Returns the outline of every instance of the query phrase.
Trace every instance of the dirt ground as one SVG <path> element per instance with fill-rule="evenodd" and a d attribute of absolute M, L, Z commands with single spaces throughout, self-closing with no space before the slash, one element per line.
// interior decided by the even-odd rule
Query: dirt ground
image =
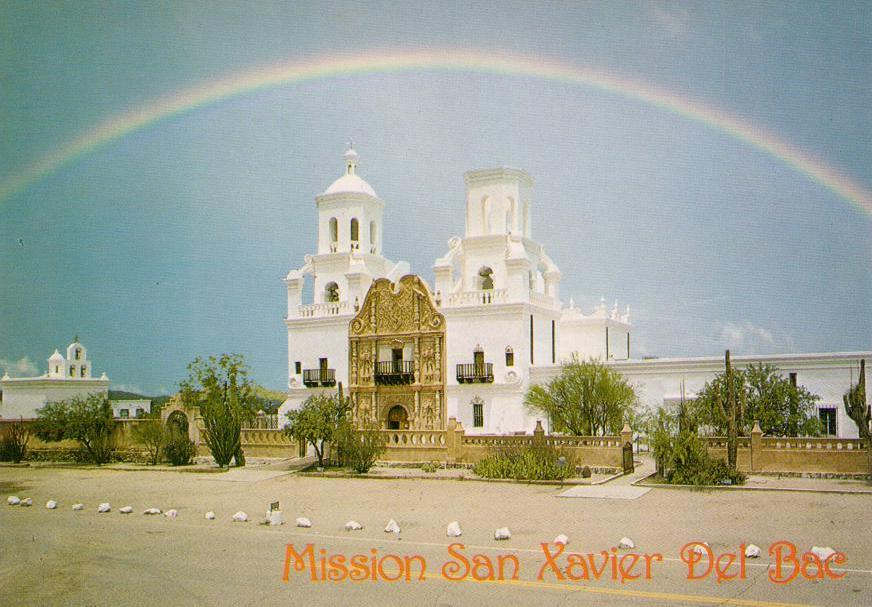
<path fill-rule="evenodd" d="M 244 471 L 216 474 L 64 468 L 0 468 L 0 605 L 23 604 L 58 605 L 439 605 L 637 605 L 869 605 L 872 601 L 872 496 L 773 492 L 709 492 L 653 489 L 637 500 L 555 499 L 560 487 L 478 482 L 309 478 L 273 471 Z M 389 554 L 421 557 L 427 568 L 423 581 L 415 570 L 409 582 L 372 581 L 313 581 L 310 568 L 288 570 L 288 582 L 283 581 L 288 543 L 301 552 L 311 543 L 316 559 L 322 554 L 381 558 Z M 661 554 L 664 560 L 653 563 L 651 579 L 613 579 L 608 565 L 601 580 L 562 580 L 547 564 L 541 545 L 562 532 L 571 538 L 566 552 Z M 846 554 L 848 562 L 832 571 L 844 578 L 813 581 L 800 577 L 785 585 L 769 581 L 769 546 L 786 539 L 803 552 L 813 545 L 830 546 Z M 745 577 L 718 584 L 713 576 L 691 581 L 679 554 L 684 543 L 705 540 L 716 555 L 737 550 L 742 542 L 760 545 L 763 558 L 747 563 Z M 442 564 L 462 562 L 447 551 L 452 541 L 462 541 L 470 565 L 476 552 L 495 564 L 502 554 L 507 579 L 513 574 L 509 554 L 518 560 L 518 579 L 489 582 L 445 579 Z M 280 501 L 286 524 L 275 528 L 257 524 L 273 501 Z M 147 507 L 178 510 L 178 519 L 142 515 Z M 7 506 L 8 495 L 33 498 L 33 507 Z M 446 536 L 446 524 L 458 520 L 464 534 L 455 540 Z M 624 535 L 634 539 L 635 550 L 610 551 Z M 509 526 L 512 538 L 501 543 L 492 539 L 496 527 Z M 398 536 L 382 531 L 390 517 L 403 529 Z M 399 559 L 385 559 L 384 577 L 392 577 Z M 363 524 L 364 530 L 349 532 L 342 529 L 351 518 Z M 231 516 L 242 509 L 253 521 L 233 524 Z M 312 519 L 312 529 L 292 525 L 298 515 Z M 97 504 L 110 501 L 113 512 L 98 515 Z M 48 498 L 60 502 L 57 511 L 43 507 Z M 130 504 L 135 513 L 123 516 L 117 509 Z M 83 502 L 86 510 L 73 513 L 71 504 Z M 203 518 L 207 510 L 216 512 L 216 521 Z M 561 568 L 567 563 L 565 554 L 555 560 Z M 482 577 L 487 571 L 483 564 L 476 572 Z"/>

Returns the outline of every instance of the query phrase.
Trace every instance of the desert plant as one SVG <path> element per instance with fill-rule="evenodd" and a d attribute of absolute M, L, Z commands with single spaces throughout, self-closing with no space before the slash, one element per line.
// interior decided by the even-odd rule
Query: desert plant
<path fill-rule="evenodd" d="M 858 427 L 859 435 L 866 447 L 867 455 L 867 465 L 870 483 L 872 483 L 872 430 L 869 429 L 872 422 L 872 412 L 867 404 L 866 396 L 865 367 L 865 360 L 860 361 L 860 372 L 858 383 L 850 388 L 843 397 L 843 401 L 846 413 Z"/>
<path fill-rule="evenodd" d="M 198 407 L 204 423 L 203 438 L 217 464 L 221 467 L 227 467 L 233 459 L 237 465 L 245 465 L 241 444 L 241 428 L 243 419 L 255 414 L 259 401 L 255 393 L 252 382 L 248 378 L 248 371 L 241 356 L 233 354 L 224 354 L 219 358 L 211 357 L 207 359 L 198 358 L 188 365 L 189 377 L 180 384 L 180 397 L 187 406 Z"/>
<path fill-rule="evenodd" d="M 168 440 L 162 450 L 165 457 L 173 466 L 189 465 L 193 460 L 196 455 L 196 446 L 188 437 L 180 433 L 172 432 Z"/>
<path fill-rule="evenodd" d="M 619 372 L 596 360 L 582 361 L 574 358 L 562 366 L 561 374 L 545 384 L 534 385 L 525 394 L 524 403 L 530 410 L 547 415 L 556 431 L 582 436 L 612 434 L 619 433 L 631 410 L 636 406 L 637 400 L 634 390 Z"/>
<path fill-rule="evenodd" d="M 66 401 L 50 402 L 37 411 L 38 418 L 33 432 L 40 438 L 47 441 L 76 440 L 84 448 L 89 460 L 98 465 L 110 461 L 113 449 L 112 431 L 115 426 L 110 402 L 105 395 L 92 394 L 85 397 L 75 397 Z"/>
<path fill-rule="evenodd" d="M 338 449 L 339 460 L 342 461 L 342 442 L 336 440 L 337 435 L 347 420 L 350 404 L 348 399 L 338 394 L 315 394 L 306 399 L 300 409 L 287 412 L 288 423 L 283 430 L 290 437 L 302 443 L 307 443 L 312 445 L 316 453 L 319 467 L 323 467 L 325 450 L 328 443 L 335 443 Z"/>
<path fill-rule="evenodd" d="M 341 424 L 336 436 L 335 440 L 340 450 L 343 464 L 350 466 L 356 473 L 367 473 L 377 459 L 386 449 L 385 441 L 377 424 L 371 421 L 364 422 L 363 427 L 359 429 L 355 429 L 350 421 L 346 421 Z"/>
<path fill-rule="evenodd" d="M 438 461 L 425 462 L 427 463 L 422 464 L 421 468 L 423 472 L 428 473 L 435 473 L 441 466 Z"/>
<path fill-rule="evenodd" d="M 753 364 L 744 370 L 731 368 L 732 382 L 726 380 L 726 371 L 716 376 L 702 388 L 695 400 L 690 403 L 689 409 L 696 423 L 706 432 L 725 437 L 729 430 L 731 413 L 730 400 L 730 383 L 732 383 L 732 396 L 736 403 L 736 426 L 738 435 L 749 436 L 755 420 L 759 421 L 763 434 L 773 436 L 815 436 L 820 430 L 816 412 L 816 403 L 820 398 L 802 386 L 794 386 L 787 377 L 783 376 L 777 367 L 769 364 Z"/>
<path fill-rule="evenodd" d="M 21 420 L 10 422 L 3 424 L 2 433 L 0 433 L 0 460 L 18 463 L 25 459 L 27 452 L 27 448 L 31 433 L 30 427 Z"/>
<path fill-rule="evenodd" d="M 561 454 L 558 450 L 546 445 L 529 445 L 517 446 L 513 445 L 499 448 L 475 464 L 473 471 L 478 475 L 485 478 L 528 480 L 562 480 L 569 477 L 574 473 L 575 467 L 572 461 Z"/>
<path fill-rule="evenodd" d="M 156 465 L 159 461 L 161 450 L 165 445 L 170 437 L 170 432 L 157 415 L 151 415 L 139 421 L 132 429 L 132 436 L 135 441 L 145 447 L 149 461 L 152 465 Z"/>
<path fill-rule="evenodd" d="M 745 481 L 744 475 L 731 467 L 725 461 L 712 457 L 709 453 L 703 440 L 694 433 L 689 431 L 683 431 L 675 438 L 673 448 L 671 460 L 671 466 L 667 474 L 667 481 L 672 484 L 698 485 L 741 484 Z"/>

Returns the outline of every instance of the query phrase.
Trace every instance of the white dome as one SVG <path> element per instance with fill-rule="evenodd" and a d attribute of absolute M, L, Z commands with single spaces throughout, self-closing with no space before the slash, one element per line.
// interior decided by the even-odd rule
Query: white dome
<path fill-rule="evenodd" d="M 64 360 L 63 356 L 61 355 L 57 349 L 56 348 L 54 352 L 51 356 L 48 360 L 50 361 L 48 362 L 63 362 Z"/>
<path fill-rule="evenodd" d="M 357 175 L 357 165 L 359 157 L 358 154 L 349 143 L 349 147 L 343 156 L 346 170 L 344 175 L 332 183 L 323 194 L 326 195 L 343 193 L 358 194 L 364 194 L 378 198 L 372 187 L 364 180 Z"/>
<path fill-rule="evenodd" d="M 369 195 L 373 197 L 377 197 L 377 195 L 371 186 L 365 180 L 354 174 L 346 174 L 333 182 L 324 193 L 325 195 L 341 193 L 360 193 Z"/>

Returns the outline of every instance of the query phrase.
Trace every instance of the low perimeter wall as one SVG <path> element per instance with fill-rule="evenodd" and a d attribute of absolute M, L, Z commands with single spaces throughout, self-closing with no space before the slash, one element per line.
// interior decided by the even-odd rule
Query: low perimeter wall
<path fill-rule="evenodd" d="M 798 474 L 809 473 L 862 475 L 869 473 L 868 447 L 859 439 L 765 437 L 756 425 L 751 437 L 742 437 L 738 438 L 737 467 L 742 471 L 748 473 L 773 473 Z M 712 455 L 723 459 L 727 459 L 727 439 L 723 437 L 709 437 L 705 439 L 709 451 Z"/>
<path fill-rule="evenodd" d="M 622 445 L 632 439 L 628 428 L 619 436 L 590 437 L 545 435 L 540 423 L 532 435 L 467 435 L 462 425 L 451 417 L 447 430 L 382 430 L 387 448 L 380 461 L 401 463 L 434 462 L 453 464 L 474 464 L 499 448 L 539 444 L 548 445 L 560 450 L 575 461 L 576 465 L 606 468 L 620 468 L 622 464 Z"/>

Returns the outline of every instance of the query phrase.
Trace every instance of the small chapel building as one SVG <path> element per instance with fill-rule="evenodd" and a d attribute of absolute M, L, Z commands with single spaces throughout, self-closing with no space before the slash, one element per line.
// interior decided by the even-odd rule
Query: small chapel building
<path fill-rule="evenodd" d="M 0 403 L 0 416 L 4 419 L 35 419 L 39 409 L 49 402 L 59 401 L 96 394 L 107 396 L 110 381 L 104 372 L 99 378 L 92 377 L 92 363 L 88 358 L 86 348 L 75 338 L 67 348 L 65 357 L 56 349 L 48 359 L 47 372 L 41 376 L 12 378 L 5 374 L 0 381 L 0 392 L 2 396 Z"/>

